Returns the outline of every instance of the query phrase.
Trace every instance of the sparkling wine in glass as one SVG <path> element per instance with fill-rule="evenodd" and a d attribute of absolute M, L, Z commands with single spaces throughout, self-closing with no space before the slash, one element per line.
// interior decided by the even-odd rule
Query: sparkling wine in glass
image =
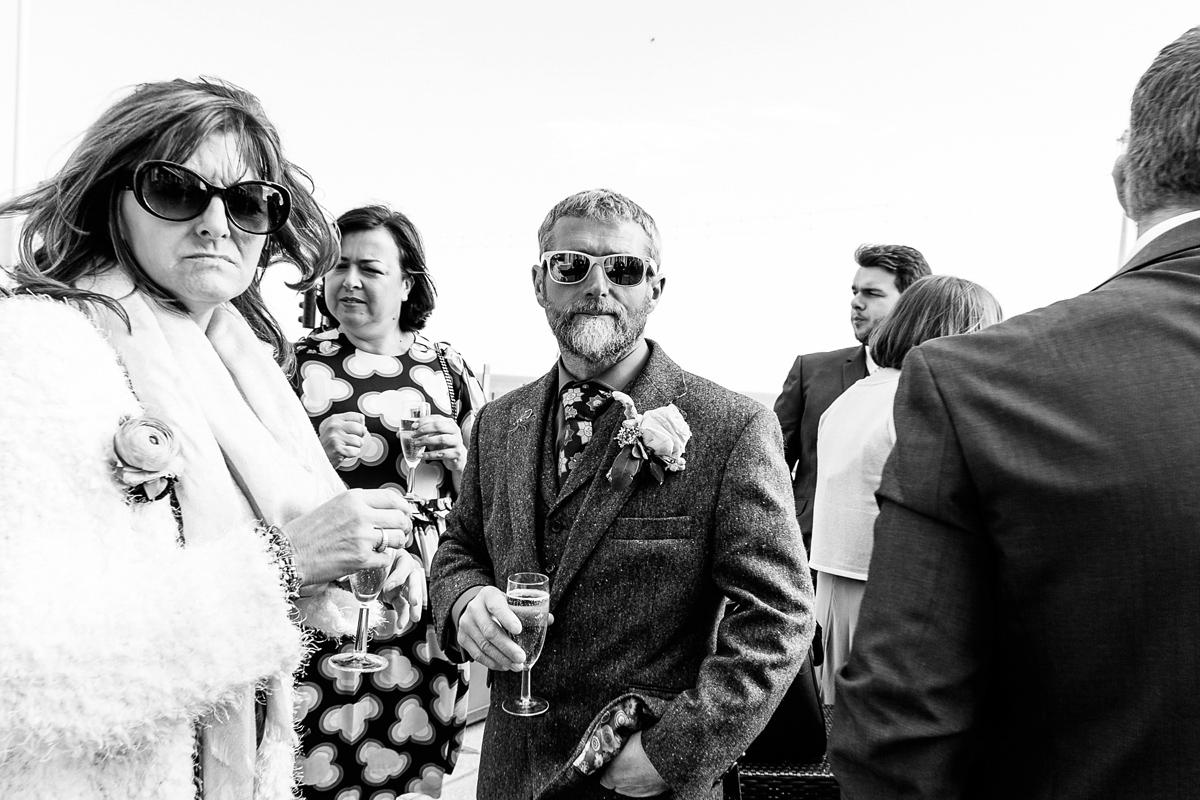
<path fill-rule="evenodd" d="M 518 716 L 537 716 L 548 710 L 550 704 L 543 698 L 531 696 L 531 670 L 540 655 L 545 640 L 549 616 L 549 577 L 539 573 L 517 573 L 509 577 L 506 596 L 509 607 L 517 616 L 523 628 L 514 638 L 526 657 L 521 674 L 520 697 L 503 701 L 502 707 L 505 712 Z"/>
<path fill-rule="evenodd" d="M 418 504 L 421 499 L 417 492 L 416 483 L 416 472 L 426 448 L 414 442 L 420 419 L 430 414 L 430 406 L 427 402 L 410 401 L 403 404 L 401 410 L 401 418 L 400 439 L 402 454 L 407 466 L 407 480 L 408 490 L 406 498 Z M 427 577 L 430 575 L 433 549 L 437 546 L 435 538 L 432 548 L 426 538 L 426 532 L 414 529 L 415 544 Z"/>
<path fill-rule="evenodd" d="M 330 663 L 336 668 L 350 672 L 378 672 L 389 666 L 387 660 L 381 656 L 367 652 L 367 642 L 369 626 L 369 603 L 377 598 L 390 572 L 391 562 L 383 566 L 361 569 L 349 578 L 351 588 L 360 603 L 354 651 L 331 656 Z"/>
<path fill-rule="evenodd" d="M 415 433 L 421 418 L 430 415 L 430 408 L 429 403 L 414 401 L 405 403 L 401 408 L 400 433 L 400 438 L 402 454 L 408 468 L 409 494 L 415 493 L 415 471 L 426 448 L 414 442 Z"/>

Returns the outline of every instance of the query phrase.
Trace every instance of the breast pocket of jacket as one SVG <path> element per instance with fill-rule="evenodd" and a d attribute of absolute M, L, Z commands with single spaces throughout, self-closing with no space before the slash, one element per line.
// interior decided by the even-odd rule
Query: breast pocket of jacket
<path fill-rule="evenodd" d="M 611 539 L 630 541 L 666 540 L 689 540 L 697 538 L 699 534 L 695 527 L 691 516 L 671 516 L 667 517 L 618 517 L 613 521 L 609 534 Z"/>

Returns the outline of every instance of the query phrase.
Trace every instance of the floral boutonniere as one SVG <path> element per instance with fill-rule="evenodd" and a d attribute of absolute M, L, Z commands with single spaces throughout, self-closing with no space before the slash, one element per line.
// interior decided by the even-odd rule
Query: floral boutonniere
<path fill-rule="evenodd" d="M 612 397 L 623 405 L 625 417 L 615 439 L 622 447 L 607 474 L 609 481 L 619 491 L 628 486 L 644 464 L 648 465 L 651 473 L 660 485 L 667 471 L 682 471 L 686 465 L 684 452 L 691 435 L 690 429 L 681 412 L 673 403 L 639 414 L 632 399 L 624 393 L 615 390 Z"/>
<path fill-rule="evenodd" d="M 113 440 L 115 454 L 114 467 L 118 480 L 126 486 L 130 502 L 137 503 L 149 502 L 160 499 L 168 494 L 176 477 L 172 469 L 180 451 L 179 444 L 170 427 L 164 422 L 156 418 L 143 416 L 124 420 L 118 429 Z"/>

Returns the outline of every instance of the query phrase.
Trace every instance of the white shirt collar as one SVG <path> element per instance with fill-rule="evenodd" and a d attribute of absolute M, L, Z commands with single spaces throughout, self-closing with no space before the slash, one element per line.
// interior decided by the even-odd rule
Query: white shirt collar
<path fill-rule="evenodd" d="M 1126 264 L 1152 241 L 1173 229 L 1181 225 L 1196 219 L 1200 219 L 1200 209 L 1174 216 L 1157 224 L 1138 236 L 1131 251 L 1125 260 Z"/>
<path fill-rule="evenodd" d="M 872 358 L 870 348 L 869 346 L 864 345 L 866 366 L 868 375 L 875 373 L 880 368 Z"/>

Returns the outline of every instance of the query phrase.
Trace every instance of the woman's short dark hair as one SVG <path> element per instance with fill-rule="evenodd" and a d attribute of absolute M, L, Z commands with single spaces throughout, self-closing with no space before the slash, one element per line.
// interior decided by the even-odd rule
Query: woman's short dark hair
<path fill-rule="evenodd" d="M 423 329 L 436 304 L 436 287 L 427 269 L 425 252 L 422 239 L 417 228 L 407 216 L 384 205 L 370 205 L 353 209 L 340 216 L 336 223 L 339 234 L 343 237 L 353 233 L 380 229 L 385 230 L 391 235 L 399 250 L 401 267 L 404 273 L 413 277 L 413 284 L 408 297 L 403 304 L 399 320 L 400 330 L 411 332 Z"/>
<path fill-rule="evenodd" d="M 918 279 L 902 294 L 891 311 L 871 334 L 869 341 L 871 358 L 881 367 L 899 368 L 908 352 L 925 341 L 943 336 L 973 333 L 1000 321 L 1004 318 L 1000 305 L 986 289 L 970 281 L 948 275 L 937 275 Z"/>
<path fill-rule="evenodd" d="M 221 80 L 202 78 L 196 81 L 176 80 L 144 84 L 106 110 L 86 132 L 60 171 L 35 189 L 0 205 L 0 216 L 26 215 L 19 243 L 19 262 L 12 271 L 20 290 L 70 301 L 103 304 L 125 319 L 124 311 L 112 299 L 75 288 L 80 279 L 106 270 L 114 261 L 120 263 L 140 290 L 182 313 L 184 307 L 146 274 L 120 233 L 119 198 L 129 174 L 145 160 L 186 161 L 209 136 L 225 132 L 239 142 L 245 163 L 263 179 L 283 184 L 290 190 L 293 205 L 286 225 L 268 238 L 254 278 L 246 292 L 232 300 L 260 339 L 273 346 L 277 360 L 286 371 L 294 362 L 293 349 L 265 305 L 260 288 L 262 269 L 279 260 L 296 265 L 301 279 L 288 287 L 299 290 L 311 288 L 337 261 L 337 245 L 328 219 L 312 197 L 312 182 L 304 171 L 284 158 L 278 133 L 253 94 Z"/>

